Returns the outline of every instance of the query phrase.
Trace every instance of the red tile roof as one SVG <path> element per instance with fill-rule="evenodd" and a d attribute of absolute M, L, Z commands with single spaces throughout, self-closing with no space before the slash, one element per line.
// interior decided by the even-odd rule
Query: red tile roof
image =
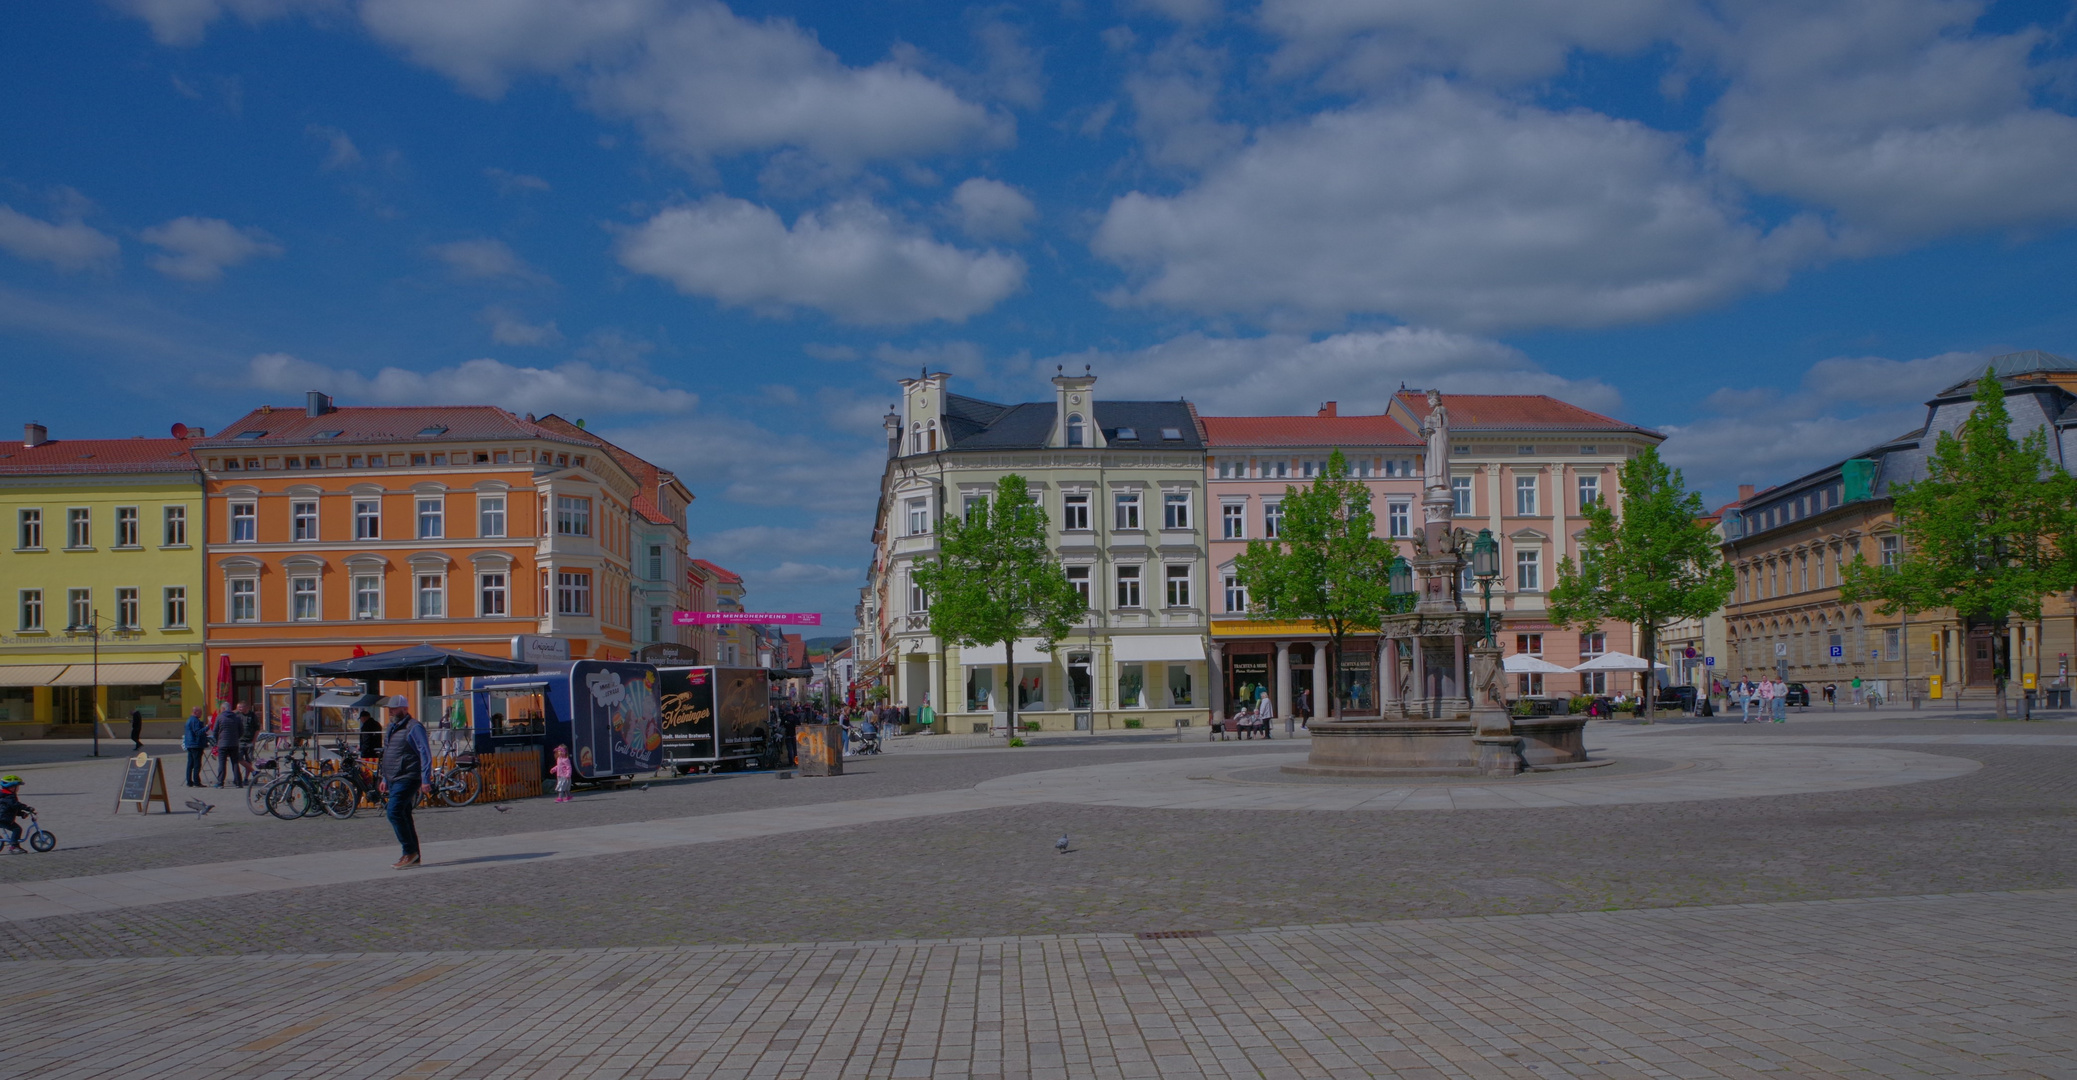
<path fill-rule="evenodd" d="M 554 414 L 536 420 L 537 425 L 571 438 L 586 442 L 603 449 L 634 478 L 639 490 L 633 501 L 633 509 L 649 523 L 664 525 L 683 524 L 673 521 L 657 504 L 653 494 L 668 473 L 642 458 Z M 688 490 L 684 496 L 689 501 L 693 498 Z M 669 483 L 677 484 L 675 477 L 670 477 Z"/>
<path fill-rule="evenodd" d="M 1423 440 L 1387 414 L 1363 416 L 1205 416 L 1200 418 L 1207 445 L 1213 447 L 1288 446 L 1294 447 L 1421 446 Z"/>
<path fill-rule="evenodd" d="M 710 576 L 724 583 L 741 584 L 744 580 L 738 575 L 704 559 L 692 559 L 692 564 L 700 568 Z"/>
<path fill-rule="evenodd" d="M 1620 421 L 1544 395 L 1477 395 L 1444 393 L 1440 398 L 1449 411 L 1451 429 L 1458 431 L 1589 430 L 1634 432 L 1661 438 L 1658 432 Z M 1429 414 L 1425 392 L 1407 390 L 1396 395 L 1394 405 L 1409 412 L 1416 425 Z"/>
<path fill-rule="evenodd" d="M 586 443 L 530 422 L 494 406 L 466 405 L 462 406 L 344 406 L 311 418 L 302 407 L 263 407 L 240 418 L 214 436 L 195 442 L 198 448 L 306 445 L 329 445 L 412 442 L 424 439 L 446 440 L 540 438 L 581 445 Z M 445 429 L 435 436 L 421 436 L 419 432 L 435 427 Z M 237 438 L 252 431 L 265 433 L 257 438 Z M 339 432 L 330 438 L 316 438 L 324 432 Z"/>
<path fill-rule="evenodd" d="M 188 451 L 194 440 L 138 437 L 127 439 L 54 439 L 31 449 L 20 442 L 0 443 L 0 475 L 151 473 L 197 472 L 199 465 Z"/>

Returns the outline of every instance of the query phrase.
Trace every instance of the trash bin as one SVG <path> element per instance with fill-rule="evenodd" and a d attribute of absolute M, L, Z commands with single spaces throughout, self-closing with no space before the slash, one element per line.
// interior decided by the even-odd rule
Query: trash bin
<path fill-rule="evenodd" d="M 841 727 L 836 724 L 801 725 L 797 730 L 797 764 L 802 777 L 838 776 L 843 774 L 843 740 Z"/>

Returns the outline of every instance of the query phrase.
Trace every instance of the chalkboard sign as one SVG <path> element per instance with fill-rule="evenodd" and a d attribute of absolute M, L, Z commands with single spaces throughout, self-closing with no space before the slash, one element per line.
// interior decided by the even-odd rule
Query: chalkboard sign
<path fill-rule="evenodd" d="M 114 811 L 119 813 L 124 803 L 134 803 L 139 814 L 148 812 L 149 803 L 157 800 L 170 815 L 170 797 L 164 776 L 162 760 L 142 753 L 128 761 L 122 787 Z"/>

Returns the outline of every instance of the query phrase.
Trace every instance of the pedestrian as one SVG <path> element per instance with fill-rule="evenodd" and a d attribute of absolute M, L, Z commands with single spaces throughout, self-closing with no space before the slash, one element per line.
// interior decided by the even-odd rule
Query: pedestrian
<path fill-rule="evenodd" d="M 369 711 L 363 709 L 359 717 L 359 755 L 364 761 L 379 759 L 382 754 L 382 726 Z"/>
<path fill-rule="evenodd" d="M 1777 723 L 1785 723 L 1788 693 L 1788 687 L 1786 683 L 1778 679 L 1774 681 L 1773 721 Z"/>
<path fill-rule="evenodd" d="M 1776 681 L 1770 676 L 1760 680 L 1756 695 L 1759 702 L 1760 722 L 1765 722 L 1773 715 L 1776 699 Z"/>
<path fill-rule="evenodd" d="M 203 757 L 208 745 L 209 731 L 201 709 L 198 705 L 193 709 L 183 728 L 182 745 L 187 757 L 185 786 L 192 788 L 203 786 L 201 775 Z"/>
<path fill-rule="evenodd" d="M 406 698 L 393 695 L 386 704 L 392 715 L 387 729 L 377 780 L 387 799 L 386 815 L 399 841 L 402 853 L 392 868 L 405 869 L 421 865 L 421 849 L 412 813 L 420 791 L 430 783 L 430 751 L 425 728 L 410 715 Z"/>
<path fill-rule="evenodd" d="M 140 708 L 133 708 L 130 714 L 130 736 L 133 742 L 133 749 L 139 751 L 143 749 L 141 739 L 143 716 Z"/>
<path fill-rule="evenodd" d="M 264 711 L 255 711 L 251 703 L 240 703 L 241 728 L 237 760 L 241 770 L 249 772 L 254 758 L 254 750 Z"/>
<path fill-rule="evenodd" d="M 555 761 L 550 771 L 555 778 L 555 801 L 559 803 L 571 801 L 573 766 L 566 746 L 557 745 L 555 749 Z"/>
<path fill-rule="evenodd" d="M 239 755 L 239 748 L 242 737 L 242 716 L 227 703 L 218 715 L 213 734 L 213 739 L 218 759 L 215 788 L 223 788 L 227 774 L 235 787 L 244 787 L 245 778 Z"/>

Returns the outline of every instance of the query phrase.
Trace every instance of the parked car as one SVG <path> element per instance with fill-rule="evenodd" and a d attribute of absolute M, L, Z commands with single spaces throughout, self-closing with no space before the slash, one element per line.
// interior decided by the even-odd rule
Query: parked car
<path fill-rule="evenodd" d="M 1656 707 L 1663 710 L 1676 710 L 1689 713 L 1694 710 L 1697 698 L 1697 688 L 1690 685 L 1669 685 L 1658 688 L 1656 699 Z"/>
<path fill-rule="evenodd" d="M 1811 703 L 1810 691 L 1803 683 L 1791 683 L 1787 685 L 1786 702 L 1788 706 L 1796 706 L 1809 707 Z"/>

